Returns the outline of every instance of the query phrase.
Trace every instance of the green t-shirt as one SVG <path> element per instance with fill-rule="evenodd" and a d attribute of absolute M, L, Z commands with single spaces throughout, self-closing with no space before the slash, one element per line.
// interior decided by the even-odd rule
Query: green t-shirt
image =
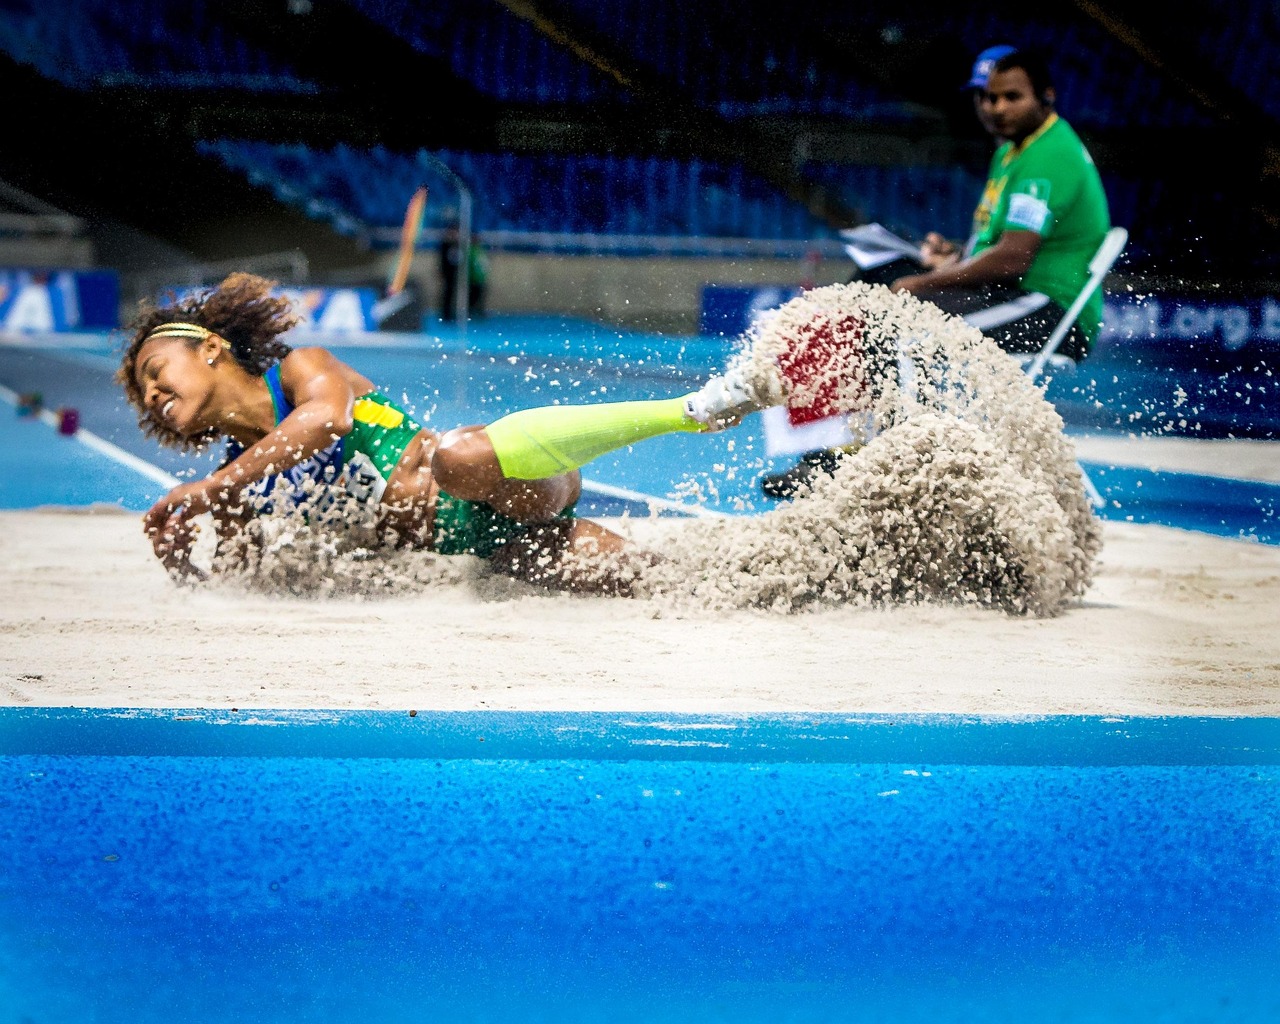
<path fill-rule="evenodd" d="M 1041 247 L 1020 283 L 1025 291 L 1043 293 L 1065 308 L 1073 302 L 1089 276 L 1088 265 L 1111 226 L 1107 201 L 1096 166 L 1077 134 L 1066 121 L 1052 113 L 1043 125 L 1018 147 L 1007 141 L 993 154 L 988 180 L 974 216 L 972 253 L 977 253 L 995 244 L 1005 230 L 1033 230 L 1042 237 Z M 1098 288 L 1083 309 L 1077 323 L 1092 343 L 1102 319 L 1102 293 Z"/>

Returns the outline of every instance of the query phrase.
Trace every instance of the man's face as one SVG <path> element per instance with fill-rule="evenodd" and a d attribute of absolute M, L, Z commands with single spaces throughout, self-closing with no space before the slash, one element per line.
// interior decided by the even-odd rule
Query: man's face
<path fill-rule="evenodd" d="M 982 107 L 990 120 L 991 130 L 997 135 L 1019 143 L 1041 126 L 1050 113 L 1050 106 L 1034 93 L 1029 78 L 1022 68 L 1013 68 L 1007 71 L 994 71 L 990 76 L 982 96 Z M 1052 90 L 1047 90 L 1048 100 L 1052 100 Z"/>
<path fill-rule="evenodd" d="M 974 88 L 973 93 L 973 102 L 976 116 L 983 129 L 989 134 L 997 137 L 997 141 L 1001 141 L 992 122 L 991 113 L 985 99 L 985 89 Z"/>

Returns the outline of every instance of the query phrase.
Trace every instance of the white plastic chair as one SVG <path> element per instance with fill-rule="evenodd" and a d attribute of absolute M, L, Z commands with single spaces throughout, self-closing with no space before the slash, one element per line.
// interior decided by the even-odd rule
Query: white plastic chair
<path fill-rule="evenodd" d="M 1048 364 L 1071 369 L 1076 364 L 1070 358 L 1057 354 L 1057 349 L 1088 301 L 1112 267 L 1127 243 L 1129 231 L 1122 227 L 1113 227 L 1108 231 L 1089 265 L 1089 277 L 1039 352 L 1023 365 L 1032 382 L 1042 373 Z M 1087 496 L 1094 508 L 1105 506 L 1105 500 L 1082 467 L 1081 473 Z"/>
<path fill-rule="evenodd" d="M 1042 348 L 1027 364 L 1025 368 L 1031 379 L 1035 380 L 1050 362 L 1068 367 L 1074 366 L 1074 362 L 1066 357 L 1057 355 L 1057 350 L 1066 335 L 1076 321 L 1085 305 L 1100 285 L 1127 243 L 1128 231 L 1123 227 L 1113 227 L 1108 232 L 1089 264 L 1089 276 L 1081 290 L 1053 330 Z"/>

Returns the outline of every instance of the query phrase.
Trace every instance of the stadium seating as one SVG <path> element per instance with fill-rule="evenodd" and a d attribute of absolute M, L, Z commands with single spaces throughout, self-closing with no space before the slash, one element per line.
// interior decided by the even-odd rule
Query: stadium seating
<path fill-rule="evenodd" d="M 801 7 L 795 15 L 813 37 L 863 35 L 884 40 L 909 40 L 916 49 L 939 43 L 962 55 L 974 54 L 996 42 L 1035 47 L 1047 54 L 1056 80 L 1060 111 L 1072 122 L 1083 128 L 1193 127 L 1210 124 L 1210 118 L 1180 90 L 1153 70 L 1133 51 L 1086 17 L 1043 7 L 1001 8 L 933 4 L 888 6 L 871 4 Z"/>
<path fill-rule="evenodd" d="M 622 252 L 646 249 L 655 237 L 690 239 L 686 251 L 699 252 L 698 239 L 832 240 L 835 229 L 740 165 L 656 157 L 494 153 L 447 151 L 404 153 L 339 145 L 328 149 L 244 140 L 203 142 L 200 148 L 293 206 L 349 235 L 364 236 L 377 245 L 392 245 L 408 199 L 420 183 L 428 186 L 430 197 L 425 225 L 442 229 L 457 213 L 457 190 L 442 166 L 465 181 L 474 193 L 474 229 L 502 237 L 508 247 L 569 246 L 568 236 L 593 236 L 592 246 Z M 984 182 L 980 172 L 952 166 L 886 166 L 810 162 L 803 167 L 804 176 L 830 193 L 860 221 L 876 221 L 909 238 L 933 229 L 959 240 L 968 236 L 972 210 Z M 1195 219 L 1198 211 L 1182 208 L 1161 181 L 1140 181 L 1103 173 L 1113 221 L 1136 227 L 1124 261 L 1134 267 L 1161 250 L 1173 216 Z M 1224 200 L 1205 197 L 1203 215 Z"/>
<path fill-rule="evenodd" d="M 656 157 L 465 152 L 393 153 L 379 147 L 366 151 L 342 145 L 327 150 L 240 140 L 219 140 L 200 147 L 289 202 L 349 233 L 399 226 L 408 198 L 419 184 L 426 183 L 433 198 L 428 205 L 428 226 L 442 227 L 457 211 L 456 191 L 437 161 L 468 184 L 475 200 L 473 227 L 482 232 L 618 236 L 614 248 L 627 248 L 629 236 L 803 240 L 835 236 L 832 229 L 811 215 L 808 210 L 738 164 Z M 390 242 L 392 236 L 383 232 L 375 237 Z"/>
<path fill-rule="evenodd" d="M 892 68 L 894 47 L 967 56 L 995 41 L 1025 42 L 1047 49 L 1058 80 L 1059 110 L 1088 136 L 1116 138 L 1145 130 L 1162 139 L 1213 123 L 1176 82 L 1075 7 L 969 9 L 927 0 L 914 4 L 811 4 L 789 9 L 759 0 L 728 5 L 690 5 L 677 0 L 558 0 L 542 8 L 571 34 L 645 88 L 644 103 L 682 100 L 722 119 L 730 135 L 738 118 L 768 115 L 794 119 L 797 131 L 873 126 L 888 136 L 926 117 L 937 131 L 943 111 L 910 104 L 864 74 L 856 54 L 872 54 Z M 634 156 L 536 152 L 538 139 L 524 139 L 522 155 L 480 152 L 471 137 L 429 154 L 345 145 L 316 130 L 310 145 L 213 140 L 203 148 L 289 203 L 353 236 L 394 228 L 417 183 L 431 187 L 428 226 L 440 227 L 456 200 L 449 176 L 457 173 L 473 188 L 477 229 L 531 237 L 612 236 L 621 252 L 635 238 L 831 240 L 836 226 L 733 161 L 646 155 L 642 139 Z M 0 15 L 0 52 L 80 90 L 109 85 L 310 94 L 333 87 L 302 78 L 261 31 L 250 37 L 228 7 L 206 0 L 176 4 L 161 0 L 7 0 Z M 441 72 L 504 108 L 526 108 L 571 122 L 580 110 L 637 107 L 642 101 L 578 50 L 555 41 L 532 22 L 494 0 L 438 0 L 426 5 L 384 0 L 341 0 L 343 8 L 398 36 Z M 1132 229 L 1125 265 L 1141 270 L 1157 257 L 1209 267 L 1247 233 L 1258 208 L 1211 180 L 1195 191 L 1130 168 L 1121 176 L 1101 164 L 1114 219 Z M 911 236 L 929 226 L 962 238 L 981 182 L 981 167 L 911 166 L 806 162 L 794 170 L 856 219 L 876 220 Z M 1280 103 L 1267 88 L 1280 64 L 1280 19 L 1269 0 L 1244 0 L 1238 18 L 1197 14 L 1167 31 L 1266 114 L 1280 117 Z M 1260 252 L 1257 267 L 1280 266 L 1280 254 Z M 473 137 L 494 139 L 491 123 Z M 449 98 L 432 94 L 423 103 L 447 103 Z M 897 156 L 912 157 L 906 141 Z"/>
<path fill-rule="evenodd" d="M 746 115 L 779 114 L 902 121 L 913 116 L 909 105 L 851 72 L 846 66 L 822 57 L 809 36 L 797 29 L 795 12 L 789 7 L 743 1 L 742 5 L 689 4 L 679 0 L 617 0 L 603 5 L 595 0 L 569 0 L 563 6 L 572 12 L 576 23 L 607 42 L 611 50 L 642 67 L 649 76 L 684 94 L 699 106 L 733 119 Z"/>
<path fill-rule="evenodd" d="M 1241 0 L 1230 16 L 1223 16 L 1221 10 L 1210 7 L 1201 10 L 1189 9 L 1190 22 L 1182 34 L 1206 66 L 1216 70 L 1237 90 L 1273 120 L 1280 120 L 1280 98 L 1273 85 L 1280 77 L 1280 8 L 1271 0 Z"/>
<path fill-rule="evenodd" d="M 410 42 L 416 50 L 446 62 L 455 75 L 476 87 L 480 92 L 507 103 L 535 105 L 577 105 L 627 102 L 630 95 L 607 75 L 579 59 L 499 4 L 469 0 L 434 0 L 430 4 L 406 3 L 401 0 L 351 0 L 353 5 L 373 21 Z"/>
<path fill-rule="evenodd" d="M 315 85 L 301 79 L 288 66 L 249 43 L 216 16 L 216 8 L 206 0 L 188 0 L 180 5 L 160 0 L 135 0 L 127 5 L 105 0 L 22 0 L 8 5 L 0 23 L 0 49 L 17 61 L 35 66 L 43 75 L 79 89 L 105 85 L 149 85 L 185 89 L 234 88 L 268 92 L 279 91 L 299 93 L 315 92 Z"/>
<path fill-rule="evenodd" d="M 937 230 L 952 238 L 964 238 L 969 234 L 972 211 L 983 184 L 983 177 L 959 167 L 858 165 L 813 162 L 804 166 L 805 177 L 826 189 L 862 221 L 874 221 L 905 237 L 917 237 L 925 230 Z"/>

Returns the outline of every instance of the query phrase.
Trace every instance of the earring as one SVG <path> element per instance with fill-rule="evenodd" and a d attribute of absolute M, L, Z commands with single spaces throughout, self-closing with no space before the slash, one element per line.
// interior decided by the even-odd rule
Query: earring
<path fill-rule="evenodd" d="M 210 366 L 214 365 L 215 361 L 215 359 L 210 357 L 207 361 Z"/>

